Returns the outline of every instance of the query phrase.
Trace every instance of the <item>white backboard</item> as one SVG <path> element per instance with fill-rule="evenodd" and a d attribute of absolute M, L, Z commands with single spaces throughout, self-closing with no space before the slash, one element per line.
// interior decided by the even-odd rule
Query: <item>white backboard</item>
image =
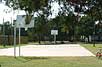
<path fill-rule="evenodd" d="M 58 35 L 58 30 L 51 30 L 51 35 Z"/>
<path fill-rule="evenodd" d="M 30 28 L 34 27 L 34 16 L 32 19 L 30 23 L 28 24 L 26 24 L 25 20 L 25 16 L 23 15 L 17 15 L 16 24 L 16 28 L 20 28 L 18 27 L 23 28 Z"/>

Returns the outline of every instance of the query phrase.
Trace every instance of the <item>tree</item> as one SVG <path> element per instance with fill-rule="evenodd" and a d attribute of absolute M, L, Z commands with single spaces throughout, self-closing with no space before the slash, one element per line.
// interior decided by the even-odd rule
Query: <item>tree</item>
<path fill-rule="evenodd" d="M 83 16 L 80 21 L 79 24 L 79 34 L 80 36 L 84 36 L 88 38 L 88 43 L 89 41 L 89 36 L 93 35 L 94 31 L 94 22 L 92 20 L 91 16 Z"/>
<path fill-rule="evenodd" d="M 18 9 L 23 10 L 26 12 L 26 17 L 25 21 L 28 25 L 29 23 L 30 22 L 32 17 L 33 17 L 34 13 L 40 10 L 44 9 L 44 6 L 45 8 L 48 4 L 48 0 L 8 0 L 6 1 L 6 5 L 8 5 L 8 6 L 13 8 L 14 10 Z"/>
<path fill-rule="evenodd" d="M 2 27 L 2 34 L 4 35 L 3 42 L 4 40 L 3 44 L 4 42 L 4 48 L 5 46 L 7 45 L 5 44 L 10 45 L 10 41 L 9 38 L 11 34 L 11 29 L 12 25 L 8 22 L 10 21 L 8 21 L 4 23 Z"/>
<path fill-rule="evenodd" d="M 96 23 L 93 23 L 97 20 L 101 21 L 102 17 L 102 4 L 101 0 L 17 0 L 19 1 L 14 0 L 10 0 L 9 4 L 10 2 L 12 3 L 12 7 L 15 9 L 20 8 L 20 9 L 25 11 L 26 13 L 26 18 L 25 20 L 27 24 L 29 23 L 32 17 L 32 14 L 33 16 L 36 11 L 38 13 L 37 23 L 36 24 L 36 29 L 39 29 L 37 30 L 44 32 L 42 31 L 43 29 L 41 28 L 45 28 L 43 27 L 47 25 L 45 24 L 49 24 L 47 22 L 49 21 L 48 18 L 49 15 L 52 14 L 51 9 L 51 3 L 56 1 L 59 5 L 60 7 L 58 16 L 53 20 L 55 24 L 53 24 L 59 28 L 59 27 L 63 27 L 61 29 L 65 32 L 69 32 L 67 33 L 71 36 L 70 39 L 73 38 L 73 40 L 76 35 L 74 34 L 79 34 L 79 33 L 83 35 L 87 36 L 93 32 L 91 30 L 90 32 L 86 34 L 86 32 L 84 35 L 84 30 L 83 32 L 81 28 L 84 28 L 88 26 L 86 25 L 92 26 Z M 87 16 L 87 17 L 84 16 L 81 20 L 82 23 L 81 24 L 82 26 L 81 27 L 77 25 L 80 25 L 78 18 L 79 18 L 79 14 L 83 14 Z M 86 31 L 88 31 L 87 27 L 85 30 Z M 38 19 L 38 18 L 42 18 L 40 19 Z M 77 15 L 74 14 L 76 13 Z M 86 22 L 89 21 L 91 22 Z M 83 24 L 86 23 L 85 25 Z"/>
<path fill-rule="evenodd" d="M 41 39 L 42 34 L 44 38 L 44 34 L 47 33 L 48 33 L 49 27 L 48 21 L 47 20 L 43 14 L 42 14 L 40 15 L 39 16 L 35 18 L 35 25 L 34 30 L 38 37 L 39 43 L 40 45 L 41 41 L 40 43 Z"/>
<path fill-rule="evenodd" d="M 88 22 L 88 24 L 90 24 L 89 26 L 91 25 L 92 26 L 94 27 L 93 25 L 95 24 L 95 21 L 99 20 L 100 22 L 102 18 L 102 3 L 101 0 L 59 0 L 59 5 L 62 5 L 63 4 L 64 5 L 64 8 L 62 8 L 62 11 L 66 11 L 67 10 L 68 12 L 67 13 L 69 12 L 70 9 L 69 9 L 69 6 L 71 8 L 71 7 L 74 7 L 74 12 L 76 12 L 77 14 L 84 14 L 84 15 L 90 16 L 90 20 L 91 22 Z M 88 18 L 86 20 L 83 19 L 84 22 L 89 19 Z M 94 33 L 91 31 L 91 32 L 89 31 L 89 33 Z M 86 27 L 85 25 L 82 25 Z M 95 30 L 93 29 L 93 31 Z M 63 3 L 61 4 L 61 3 Z M 67 9 L 65 10 L 65 9 Z M 77 17 L 78 18 L 78 16 Z M 82 21 L 82 20 L 81 20 Z M 92 22 L 93 22 L 93 23 Z M 92 24 L 91 23 L 92 23 Z M 87 30 L 88 30 L 88 29 Z"/>
<path fill-rule="evenodd" d="M 65 16 L 65 19 L 62 25 L 63 25 L 62 29 L 65 30 L 68 35 L 70 41 L 74 41 L 75 39 L 75 33 L 77 25 L 76 18 L 76 16 L 74 14 L 70 13 L 69 12 L 68 16 Z"/>
<path fill-rule="evenodd" d="M 43 34 L 44 29 L 47 29 L 43 26 L 47 26 L 43 24 L 46 22 L 47 22 L 47 18 L 51 12 L 49 11 L 50 9 L 50 0 L 10 0 L 8 1 L 9 0 L 6 1 L 8 6 L 11 6 L 14 10 L 18 9 L 23 10 L 26 12 L 26 16 L 25 20 L 26 24 L 30 24 L 29 23 L 31 20 L 33 16 L 34 18 L 34 13 L 37 13 L 39 15 L 37 16 L 39 17 L 35 18 L 37 23 L 35 23 L 36 26 L 35 27 L 36 31 L 39 35 L 39 37 L 42 32 Z M 38 38 L 40 39 L 40 37 Z M 38 41 L 40 42 L 40 40 Z"/>

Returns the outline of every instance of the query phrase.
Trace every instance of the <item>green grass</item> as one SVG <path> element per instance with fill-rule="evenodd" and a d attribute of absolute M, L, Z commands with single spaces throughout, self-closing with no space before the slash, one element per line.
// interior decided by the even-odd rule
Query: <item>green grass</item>
<path fill-rule="evenodd" d="M 102 67 L 102 60 L 95 57 L 16 57 L 18 58 L 10 57 L 5 57 L 1 56 L 0 59 L 0 63 L 1 67 Z M 86 48 L 94 53 L 96 52 L 98 48 L 102 47 L 102 44 L 97 44 L 96 47 L 93 47 L 92 44 L 80 44 L 85 47 L 86 47 Z"/>
<path fill-rule="evenodd" d="M 0 45 L 0 49 L 9 48 L 11 48 L 15 46 L 13 45 L 6 45 L 5 47 L 2 45 Z M 20 46 L 29 45 L 27 44 L 21 44 Z M 17 47 L 20 45 L 16 44 L 16 48 Z"/>
<path fill-rule="evenodd" d="M 102 48 L 102 44 L 94 44 L 97 46 L 93 47 L 93 44 L 81 44 L 82 46 L 86 48 L 93 53 L 96 54 L 96 52 L 100 49 L 98 48 Z"/>
<path fill-rule="evenodd" d="M 0 61 L 1 67 L 102 67 L 102 60 L 100 60 L 94 57 L 51 57 L 53 58 L 49 57 L 44 57 L 46 58 L 42 57 L 19 57 L 15 58 L 11 57 L 0 57 Z"/>
<path fill-rule="evenodd" d="M 0 44 L 0 49 L 9 48 L 10 48 L 14 46 L 5 46 L 5 47 L 1 45 Z"/>

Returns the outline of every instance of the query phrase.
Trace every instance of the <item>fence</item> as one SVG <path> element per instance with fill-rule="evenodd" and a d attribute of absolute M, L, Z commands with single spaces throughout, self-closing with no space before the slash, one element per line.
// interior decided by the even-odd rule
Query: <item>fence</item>
<path fill-rule="evenodd" d="M 11 36 L 6 36 L 8 35 L 4 36 L 0 36 L 0 44 L 3 44 L 12 45 L 14 40 L 13 36 L 9 35 Z M 21 44 L 27 44 L 28 42 L 28 37 L 26 36 L 21 36 Z M 19 38 L 17 36 L 16 40 L 17 45 L 18 44 Z"/>

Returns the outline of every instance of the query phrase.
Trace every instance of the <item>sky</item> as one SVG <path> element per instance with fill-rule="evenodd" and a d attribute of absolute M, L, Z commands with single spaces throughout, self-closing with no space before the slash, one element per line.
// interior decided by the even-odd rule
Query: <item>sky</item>
<path fill-rule="evenodd" d="M 6 10 L 10 10 L 9 9 L 6 5 L 5 7 L 3 3 L 0 3 L 0 25 L 3 21 L 3 19 L 4 17 L 5 21 L 9 20 L 8 16 L 9 18 L 11 15 L 11 13 L 7 14 L 5 12 Z M 5 18 L 6 18 L 7 19 L 5 19 Z"/>
<path fill-rule="evenodd" d="M 4 23 L 3 22 L 3 18 L 4 20 L 4 22 L 9 21 L 11 22 L 12 20 L 10 19 L 12 19 L 16 20 L 16 16 L 19 15 L 24 15 L 26 13 L 23 11 L 16 11 L 18 10 L 14 11 L 13 12 L 12 8 L 7 7 L 9 6 L 5 6 L 5 1 L 2 3 L 0 3 L 0 24 Z"/>
<path fill-rule="evenodd" d="M 3 22 L 3 18 L 4 20 L 4 22 L 9 21 L 11 22 L 11 18 L 14 18 L 12 19 L 16 20 L 17 15 L 25 15 L 25 12 L 20 10 L 21 11 L 15 10 L 17 11 L 13 11 L 12 8 L 10 8 L 4 5 L 5 3 L 5 1 L 2 2 L 4 3 L 0 3 L 0 24 L 4 23 Z M 55 3 L 50 4 L 52 5 L 51 11 L 53 12 L 53 15 L 50 17 L 53 18 L 57 15 L 59 7 L 58 3 L 55 2 Z"/>
<path fill-rule="evenodd" d="M 4 23 L 3 22 L 3 18 L 4 20 L 4 22 L 9 21 L 11 21 L 11 18 L 15 19 L 16 15 L 17 14 L 13 15 L 13 13 L 12 9 L 7 6 L 3 5 L 5 4 L 5 1 L 2 2 L 4 3 L 0 3 L 0 24 Z"/>

